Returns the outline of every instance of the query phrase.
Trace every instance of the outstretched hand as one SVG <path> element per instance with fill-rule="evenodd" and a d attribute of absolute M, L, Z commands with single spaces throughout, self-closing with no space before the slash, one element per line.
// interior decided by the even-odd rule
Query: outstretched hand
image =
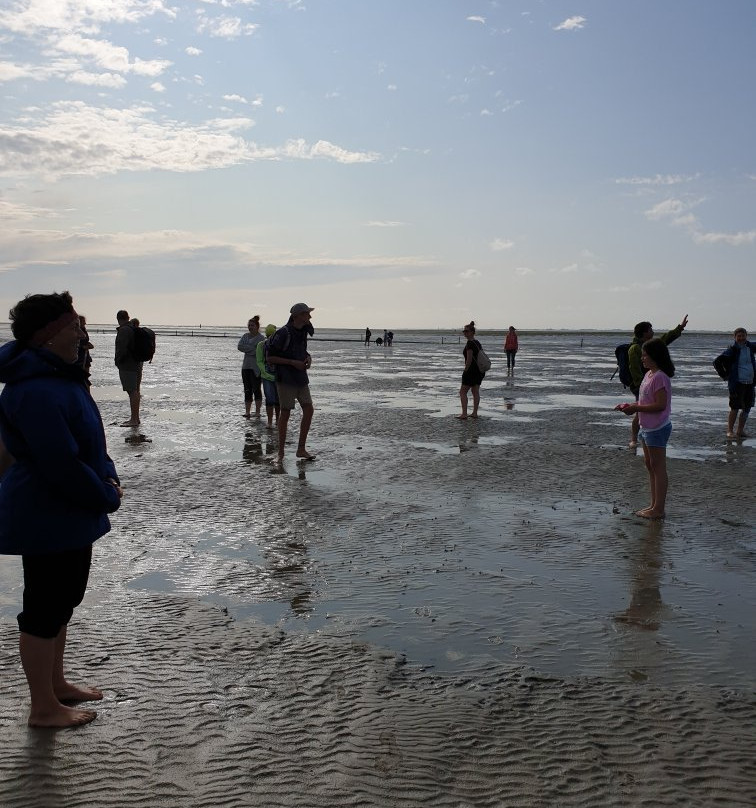
<path fill-rule="evenodd" d="M 680 326 L 683 330 L 687 325 L 688 321 L 688 314 L 686 314 L 680 324 Z"/>

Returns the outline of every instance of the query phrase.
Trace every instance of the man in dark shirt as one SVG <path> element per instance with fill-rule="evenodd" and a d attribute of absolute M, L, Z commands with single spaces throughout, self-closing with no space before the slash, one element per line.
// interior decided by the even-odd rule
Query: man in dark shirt
<path fill-rule="evenodd" d="M 140 404 L 141 396 L 140 391 L 143 363 L 135 359 L 133 354 L 134 342 L 134 329 L 130 324 L 128 311 L 120 310 L 116 313 L 118 325 L 115 343 L 115 364 L 118 369 L 123 390 L 128 394 L 130 405 L 130 418 L 120 426 L 129 427 L 138 426 L 140 422 Z"/>
<path fill-rule="evenodd" d="M 296 401 L 300 403 L 302 414 L 296 458 L 304 460 L 314 460 L 315 456 L 306 450 L 306 442 L 314 411 L 309 388 L 309 379 L 307 373 L 312 360 L 307 348 L 307 338 L 315 333 L 311 323 L 311 313 L 314 309 L 303 303 L 296 303 L 290 310 L 291 315 L 286 325 L 279 329 L 270 339 L 268 350 L 268 361 L 275 369 L 280 408 L 280 416 L 278 422 L 278 434 L 279 438 L 278 457 L 279 461 L 283 460 L 289 418 Z"/>

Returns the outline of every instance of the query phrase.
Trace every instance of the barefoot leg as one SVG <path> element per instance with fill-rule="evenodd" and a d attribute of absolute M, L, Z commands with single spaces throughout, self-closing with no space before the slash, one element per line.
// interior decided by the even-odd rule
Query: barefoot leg
<path fill-rule="evenodd" d="M 470 388 L 463 384 L 460 388 L 459 394 L 461 405 L 461 410 L 462 410 L 460 418 L 465 419 L 467 418 L 468 396 L 468 391 Z"/>
<path fill-rule="evenodd" d="M 666 463 L 666 449 L 662 447 L 647 447 L 649 457 L 652 492 L 652 504 L 645 515 L 649 518 L 660 518 L 664 516 L 668 485 L 668 477 Z"/>
<path fill-rule="evenodd" d="M 480 386 L 475 384 L 471 389 L 473 400 L 473 407 L 471 415 L 472 418 L 477 418 L 479 405 L 480 401 Z"/>
<path fill-rule="evenodd" d="M 33 727 L 61 728 L 78 726 L 91 722 L 96 716 L 96 712 L 68 707 L 60 703 L 53 689 L 53 672 L 56 662 L 56 646 L 57 638 L 42 638 L 21 632 L 19 643 L 20 656 L 29 687 L 31 699 L 31 708 L 28 724 Z"/>
<path fill-rule="evenodd" d="M 64 671 L 64 665 L 63 661 L 67 636 L 67 626 L 63 626 L 55 640 L 55 653 L 52 678 L 54 693 L 59 702 L 72 701 L 86 701 L 99 700 L 103 698 L 103 692 L 95 687 L 76 685 L 67 681 Z"/>

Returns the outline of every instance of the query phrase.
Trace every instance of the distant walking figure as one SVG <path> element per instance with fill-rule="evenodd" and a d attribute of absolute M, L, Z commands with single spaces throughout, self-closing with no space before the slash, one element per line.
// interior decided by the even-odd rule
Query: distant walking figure
<path fill-rule="evenodd" d="M 675 375 L 675 368 L 666 345 L 662 338 L 654 338 L 644 343 L 641 350 L 641 361 L 647 372 L 640 383 L 638 403 L 619 404 L 614 408 L 628 415 L 639 414 L 641 430 L 640 435 L 643 447 L 645 463 L 649 476 L 651 505 L 638 511 L 636 515 L 650 519 L 664 519 L 668 482 L 666 463 L 666 446 L 672 430 L 670 417 L 672 392 L 670 379 Z"/>
<path fill-rule="evenodd" d="M 463 355 L 465 363 L 462 378 L 462 382 L 459 393 L 462 411 L 458 418 L 462 420 L 467 419 L 468 399 L 468 392 L 472 391 L 473 407 L 470 417 L 477 418 L 480 399 L 480 386 L 485 374 L 478 368 L 477 357 L 482 347 L 480 343 L 475 337 L 475 325 L 473 321 L 463 327 L 463 333 L 467 341 L 463 350 Z"/>
<path fill-rule="evenodd" d="M 238 350 L 244 353 L 244 357 L 241 372 L 244 392 L 245 410 L 244 418 L 250 418 L 252 402 L 255 401 L 255 416 L 259 418 L 262 404 L 261 375 L 257 362 L 256 351 L 258 344 L 264 341 L 264 337 L 260 333 L 260 315 L 256 315 L 247 322 L 248 332 L 241 337 L 238 343 Z"/>
<path fill-rule="evenodd" d="M 368 326 L 365 331 L 365 338 L 364 342 L 365 346 L 369 346 L 371 343 L 371 338 L 372 334 L 371 330 Z"/>
<path fill-rule="evenodd" d="M 727 429 L 727 439 L 748 437 L 744 431 L 746 422 L 754 403 L 754 389 L 756 374 L 756 360 L 754 356 L 756 346 L 748 340 L 748 334 L 745 328 L 737 328 L 734 332 L 734 343 L 723 352 L 713 363 L 718 373 L 728 382 L 729 400 L 729 410 Z"/>
<path fill-rule="evenodd" d="M 515 366 L 515 356 L 518 350 L 518 336 L 514 327 L 510 326 L 506 337 L 504 346 L 507 359 L 507 368 L 508 372 L 513 371 Z"/>

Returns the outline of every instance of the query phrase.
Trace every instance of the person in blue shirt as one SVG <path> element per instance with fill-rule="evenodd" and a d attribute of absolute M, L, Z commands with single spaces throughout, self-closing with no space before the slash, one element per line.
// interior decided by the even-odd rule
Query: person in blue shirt
<path fill-rule="evenodd" d="M 754 356 L 756 346 L 749 341 L 746 329 L 741 327 L 734 330 L 734 343 L 723 352 L 714 362 L 716 368 L 725 373 L 728 384 L 730 410 L 728 415 L 727 438 L 742 439 L 748 437 L 744 430 L 750 411 L 754 404 L 754 389 L 756 374 L 756 360 Z"/>
<path fill-rule="evenodd" d="M 55 728 L 79 726 L 95 719 L 96 711 L 71 706 L 71 702 L 98 700 L 104 696 L 99 689 L 70 683 L 64 674 L 64 655 L 69 621 L 86 590 L 94 542 L 110 530 L 109 514 L 120 508 L 121 484 L 108 452 L 99 409 L 90 395 L 86 371 L 77 361 L 83 332 L 69 292 L 29 295 L 9 312 L 14 339 L 0 347 L 0 380 L 4 385 L 0 398 L 0 554 L 21 555 L 24 575 L 23 610 L 18 616 L 20 657 L 31 695 L 29 726 Z"/>

